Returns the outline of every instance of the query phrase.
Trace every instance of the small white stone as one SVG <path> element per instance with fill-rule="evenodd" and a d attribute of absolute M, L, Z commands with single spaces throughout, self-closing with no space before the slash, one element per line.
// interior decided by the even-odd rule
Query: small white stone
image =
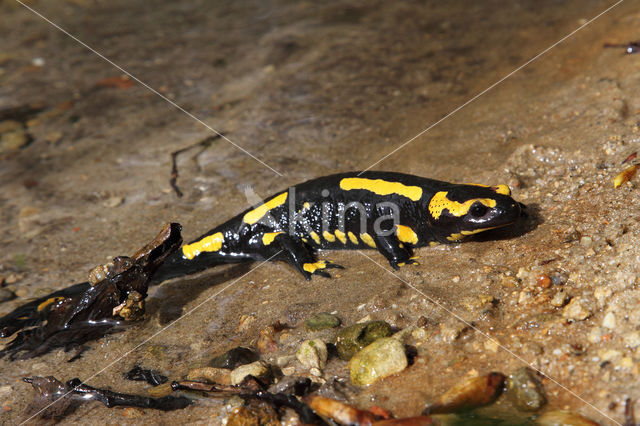
<path fill-rule="evenodd" d="M 569 303 L 563 310 L 563 317 L 570 320 L 579 321 L 584 320 L 590 316 L 591 312 L 583 306 L 578 298 L 573 298 Z"/>
<path fill-rule="evenodd" d="M 314 376 L 318 377 L 322 376 L 322 373 L 320 369 L 316 368 L 311 368 L 309 371 L 310 374 Z"/>
<path fill-rule="evenodd" d="M 230 379 L 232 385 L 237 385 L 241 383 L 247 375 L 251 375 L 257 378 L 265 377 L 269 374 L 269 370 L 267 365 L 262 361 L 257 361 L 249 364 L 242 365 L 231 371 Z"/>
<path fill-rule="evenodd" d="M 612 312 L 608 312 L 605 316 L 603 320 L 602 325 L 603 327 L 611 329 L 615 329 L 616 325 L 616 318 L 614 313 Z"/>
<path fill-rule="evenodd" d="M 325 367 L 328 355 L 328 351 L 325 343 L 319 339 L 315 339 L 311 340 L 306 340 L 302 342 L 296 353 L 296 357 L 302 364 L 308 368 L 312 368 L 321 369 Z"/>
<path fill-rule="evenodd" d="M 13 389 L 12 386 L 8 385 L 5 385 L 0 387 L 0 398 L 4 398 L 8 396 L 12 393 Z"/>
<path fill-rule="evenodd" d="M 591 343 L 595 344 L 600 342 L 601 341 L 602 331 L 599 327 L 593 327 L 590 331 L 587 337 L 587 340 Z"/>
<path fill-rule="evenodd" d="M 593 240 L 591 237 L 587 236 L 583 236 L 580 241 L 581 245 L 586 246 L 584 247 L 589 247 L 592 245 L 593 241 Z"/>
<path fill-rule="evenodd" d="M 636 347 L 640 346 L 640 332 L 636 331 L 632 331 L 624 335 L 624 339 L 627 345 L 632 348 L 636 348 Z"/>
<path fill-rule="evenodd" d="M 295 372 L 295 367 L 291 366 L 287 367 L 285 367 L 281 369 L 282 374 L 286 376 L 289 376 L 294 374 Z"/>

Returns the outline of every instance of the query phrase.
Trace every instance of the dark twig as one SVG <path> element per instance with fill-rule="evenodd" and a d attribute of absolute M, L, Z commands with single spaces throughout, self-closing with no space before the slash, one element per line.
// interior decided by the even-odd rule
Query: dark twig
<path fill-rule="evenodd" d="M 200 146 L 203 148 L 195 155 L 198 156 L 212 144 L 213 140 L 214 141 L 222 136 L 222 134 L 215 134 L 217 135 L 210 136 L 196 143 L 180 149 L 175 151 L 171 153 L 172 165 L 171 173 L 170 184 L 172 188 L 175 192 L 178 197 L 182 197 L 183 195 L 177 184 L 177 179 L 179 175 L 177 165 L 177 157 L 181 154 L 196 147 Z"/>

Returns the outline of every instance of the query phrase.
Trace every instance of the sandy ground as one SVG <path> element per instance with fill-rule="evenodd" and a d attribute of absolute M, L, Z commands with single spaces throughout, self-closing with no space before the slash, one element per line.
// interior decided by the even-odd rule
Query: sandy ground
<path fill-rule="evenodd" d="M 186 196 L 178 199 L 169 186 L 171 152 L 209 137 L 212 131 L 136 82 L 120 79 L 121 72 L 16 2 L 0 0 L 0 109 L 33 104 L 45 108 L 20 124 L 33 140 L 19 149 L 0 153 L 0 274 L 19 298 L 0 304 L 0 313 L 8 312 L 28 299 L 85 279 L 86 271 L 115 255 L 131 253 L 169 221 L 180 221 L 188 240 L 248 207 L 243 191 L 250 186 L 260 197 L 315 176 L 367 167 L 613 4 L 605 1 L 525 2 L 333 2 L 323 5 L 309 1 L 177 2 L 139 1 L 31 1 L 27 4 L 271 167 L 266 167 L 227 141 L 218 141 L 196 157 L 197 149 L 181 156 L 179 184 Z M 82 358 L 70 364 L 62 350 L 29 361 L 0 361 L 0 398 L 2 423 L 16 423 L 33 393 L 22 376 L 79 377 L 96 386 L 141 393 L 145 386 L 123 380 L 120 374 L 138 362 L 178 379 L 217 352 L 255 342 L 260 329 L 278 320 L 291 322 L 317 311 L 336 311 L 346 325 L 369 315 L 403 329 L 426 316 L 428 337 L 416 343 L 419 361 L 403 372 L 361 391 L 353 400 L 361 406 L 380 405 L 399 415 L 417 415 L 427 401 L 471 371 L 509 373 L 527 361 L 554 378 L 543 380 L 550 408 L 567 408 L 609 425 L 621 422 L 624 398 L 639 399 L 640 327 L 638 180 L 614 191 L 613 180 L 626 156 L 640 148 L 640 55 L 624 55 L 622 49 L 603 49 L 605 42 L 628 42 L 639 38 L 640 14 L 637 1 L 628 0 L 374 167 L 446 180 L 512 185 L 515 198 L 529 205 L 533 216 L 519 228 L 457 245 L 419 250 L 420 266 L 404 268 L 394 277 L 377 253 L 327 252 L 320 255 L 347 267 L 331 279 L 307 281 L 285 265 L 222 267 L 195 278 L 177 279 L 155 289 L 148 307 L 148 320 L 128 331 L 93 342 Z M 130 419 L 97 403 L 86 404 L 65 419 L 69 423 L 162 423 L 190 421 L 217 424 L 226 414 L 224 403 L 213 401 L 167 415 L 145 409 L 143 417 Z M 306 334 L 299 326 L 281 340 L 280 354 L 291 354 Z M 496 340 L 467 327 L 426 298 L 433 299 Z M 335 359 L 324 374 L 346 376 L 345 364 Z M 147 338 L 186 311 L 190 314 L 147 342 Z M 253 327 L 236 331 L 242 315 L 253 317 Z M 549 288 L 538 284 L 541 274 L 557 277 Z M 552 303 L 561 293 L 572 308 Z M 495 300 L 489 309 L 477 300 Z"/>

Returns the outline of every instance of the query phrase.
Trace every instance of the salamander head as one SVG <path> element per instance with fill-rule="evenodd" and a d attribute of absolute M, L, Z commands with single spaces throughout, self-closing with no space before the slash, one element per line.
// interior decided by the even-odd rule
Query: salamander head
<path fill-rule="evenodd" d="M 428 204 L 428 212 L 429 220 L 439 239 L 443 242 L 453 242 L 461 240 L 466 236 L 511 224 L 516 221 L 521 214 L 521 204 L 512 199 L 508 186 L 502 185 L 491 187 L 480 185 L 454 185 L 446 190 L 437 192 L 430 200 Z"/>

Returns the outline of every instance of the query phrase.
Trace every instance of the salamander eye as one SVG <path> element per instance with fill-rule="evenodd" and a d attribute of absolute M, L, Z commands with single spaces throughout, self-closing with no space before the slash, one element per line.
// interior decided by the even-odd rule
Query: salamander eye
<path fill-rule="evenodd" d="M 488 207 L 483 204 L 479 202 L 475 202 L 471 207 L 469 211 L 470 214 L 474 217 L 482 217 L 487 213 L 488 209 Z"/>

